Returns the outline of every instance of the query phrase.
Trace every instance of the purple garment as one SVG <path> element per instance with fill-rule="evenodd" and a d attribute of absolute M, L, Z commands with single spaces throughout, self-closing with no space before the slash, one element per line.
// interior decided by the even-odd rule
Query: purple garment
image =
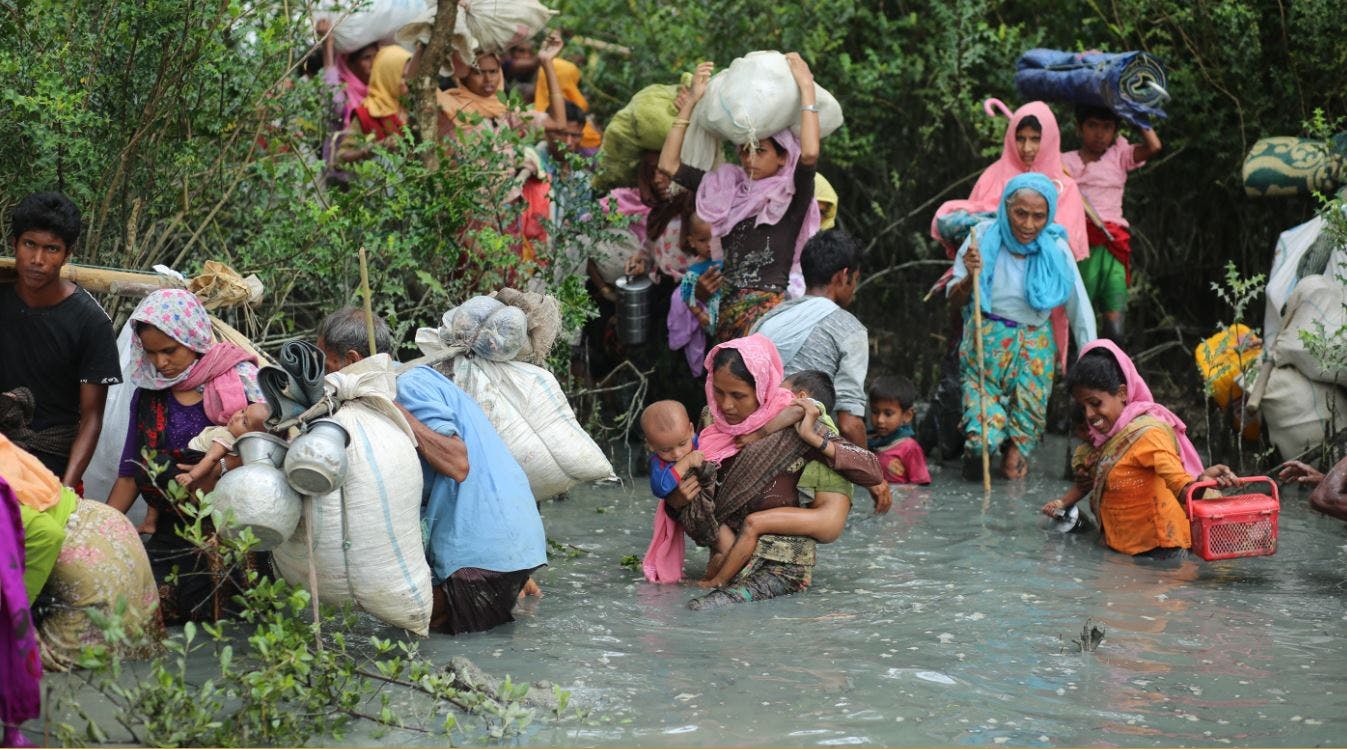
<path fill-rule="evenodd" d="M 203 402 L 188 407 L 180 404 L 174 396 L 166 398 L 166 434 L 163 446 L 164 450 L 186 450 L 189 442 L 207 428 L 214 425 L 206 415 Z M 135 477 L 140 469 L 140 436 L 138 431 L 140 398 L 144 389 L 137 389 L 132 397 L 130 405 L 131 416 L 118 473 L 118 477 Z"/>
<path fill-rule="evenodd" d="M 689 309 L 682 297 L 680 287 L 675 287 L 672 296 L 666 321 L 668 329 L 668 339 L 670 350 L 683 350 L 688 364 L 694 377 L 701 377 L 704 373 L 704 360 L 708 341 L 707 336 L 695 314 Z"/>
<path fill-rule="evenodd" d="M 32 746 L 17 728 L 22 722 L 38 717 L 41 703 L 40 691 L 41 661 L 23 578 L 25 563 L 24 532 L 17 499 L 8 483 L 0 476 L 0 721 L 3 725 L 0 745 L 10 747 Z"/>

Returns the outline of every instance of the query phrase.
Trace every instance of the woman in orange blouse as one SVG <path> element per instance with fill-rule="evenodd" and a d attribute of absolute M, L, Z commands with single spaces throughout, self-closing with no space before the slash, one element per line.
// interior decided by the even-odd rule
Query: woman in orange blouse
<path fill-rule="evenodd" d="M 1129 554 L 1162 557 L 1171 556 L 1191 546 L 1190 525 L 1180 499 L 1188 485 L 1197 480 L 1214 480 L 1221 486 L 1234 486 L 1235 473 L 1222 464 L 1205 469 L 1187 436 L 1185 423 L 1163 406 L 1154 402 L 1148 388 L 1128 356 L 1111 341 L 1099 340 L 1085 347 L 1067 379 L 1068 390 L 1082 407 L 1093 447 L 1084 458 L 1080 480 L 1066 495 L 1045 505 L 1041 510 L 1051 517 L 1088 495 L 1092 512 L 1101 526 L 1103 542 L 1116 551 Z"/>

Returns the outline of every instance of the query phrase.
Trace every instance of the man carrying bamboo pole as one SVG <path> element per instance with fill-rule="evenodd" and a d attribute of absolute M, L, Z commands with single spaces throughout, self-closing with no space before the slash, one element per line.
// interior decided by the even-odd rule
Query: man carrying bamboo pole
<path fill-rule="evenodd" d="M 99 439 L 108 387 L 121 382 L 121 371 L 111 320 L 98 302 L 84 288 L 61 278 L 61 269 L 71 257 L 82 228 L 79 210 L 67 197 L 54 191 L 27 195 L 11 213 L 9 227 L 17 274 L 15 284 L 0 285 L 0 431 L 39 459 L 68 486 L 82 492 L 82 479 Z"/>

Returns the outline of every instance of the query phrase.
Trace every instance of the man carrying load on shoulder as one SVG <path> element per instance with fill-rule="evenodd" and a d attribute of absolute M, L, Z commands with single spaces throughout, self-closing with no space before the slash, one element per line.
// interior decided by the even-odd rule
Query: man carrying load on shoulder
<path fill-rule="evenodd" d="M 121 383 L 121 369 L 110 318 L 88 291 L 60 277 L 61 269 L 70 258 L 82 229 L 79 210 L 61 193 L 47 192 L 26 196 L 10 214 L 10 234 L 17 272 L 16 283 L 0 285 L 0 429 L 17 445 L 32 453 L 66 485 L 80 491 L 83 476 L 99 440 L 108 385 Z"/>
<path fill-rule="evenodd" d="M 526 476 L 476 402 L 441 372 L 428 366 L 418 366 L 398 376 L 396 401 L 414 432 L 425 478 L 422 507 L 423 531 L 434 583 L 434 601 L 430 629 L 453 634 L 486 630 L 513 620 L 511 612 L 518 598 L 525 593 L 541 595 L 529 574 L 546 564 L 546 535 Z M 318 345 L 325 355 L 327 372 L 334 372 L 362 360 L 369 347 L 365 314 L 361 309 L 345 308 L 327 317 L 318 328 Z M 386 322 L 374 317 L 376 351 L 392 354 L 392 337 Z"/>

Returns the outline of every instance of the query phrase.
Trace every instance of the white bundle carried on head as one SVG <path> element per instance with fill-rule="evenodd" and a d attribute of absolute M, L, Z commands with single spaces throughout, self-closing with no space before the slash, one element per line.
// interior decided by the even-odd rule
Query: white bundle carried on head
<path fill-rule="evenodd" d="M 464 21 L 468 30 L 476 41 L 479 51 L 485 53 L 503 53 L 540 31 L 557 12 L 544 6 L 536 0 L 459 0 L 459 15 Z"/>
<path fill-rule="evenodd" d="M 313 15 L 315 21 L 325 20 L 331 23 L 334 46 L 338 53 L 348 53 L 383 40 L 391 40 L 400 29 L 422 17 L 435 6 L 435 0 L 369 0 L 365 3 L 358 0 L 322 0 Z"/>
<path fill-rule="evenodd" d="M 714 165 L 720 141 L 725 140 L 737 145 L 753 143 L 787 129 L 799 135 L 801 108 L 799 89 L 784 54 L 774 51 L 755 51 L 733 61 L 730 66 L 711 78 L 704 96 L 695 109 L 684 141 L 682 162 L 705 171 Z M 820 137 L 827 137 L 844 123 L 842 109 L 833 95 L 816 82 L 815 87 L 820 126 Z"/>

